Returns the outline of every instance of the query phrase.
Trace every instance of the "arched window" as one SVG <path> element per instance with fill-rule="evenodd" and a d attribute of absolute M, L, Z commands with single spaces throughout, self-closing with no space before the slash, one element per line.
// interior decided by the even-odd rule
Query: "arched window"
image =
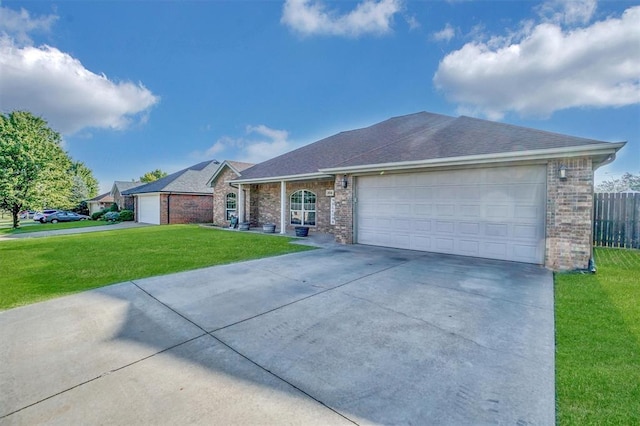
<path fill-rule="evenodd" d="M 237 208 L 237 195 L 234 193 L 227 193 L 226 196 L 226 220 L 231 220 L 232 216 L 237 216 L 236 210 Z"/>
<path fill-rule="evenodd" d="M 307 190 L 300 190 L 293 193 L 290 198 L 290 223 L 293 225 L 316 226 L 316 194 Z"/>

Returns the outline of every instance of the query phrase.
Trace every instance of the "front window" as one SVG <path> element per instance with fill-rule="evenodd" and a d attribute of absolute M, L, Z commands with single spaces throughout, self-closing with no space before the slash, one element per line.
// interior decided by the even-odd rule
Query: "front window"
<path fill-rule="evenodd" d="M 234 193 L 228 193 L 226 196 L 226 220 L 230 221 L 232 217 L 236 216 L 237 202 L 237 195 Z"/>
<path fill-rule="evenodd" d="M 290 222 L 292 225 L 311 226 L 316 226 L 316 194 L 310 191 L 304 190 L 300 190 L 293 193 L 290 198 L 290 212 L 291 210 Z"/>

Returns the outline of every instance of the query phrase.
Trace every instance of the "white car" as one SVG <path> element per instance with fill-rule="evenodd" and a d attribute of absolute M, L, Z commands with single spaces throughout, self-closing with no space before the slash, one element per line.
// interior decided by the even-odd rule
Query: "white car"
<path fill-rule="evenodd" d="M 49 209 L 47 210 L 43 210 L 43 212 L 38 212 L 33 215 L 33 220 L 37 222 L 43 222 L 44 217 L 45 218 L 49 215 L 57 212 L 57 210 L 53 209 Z"/>

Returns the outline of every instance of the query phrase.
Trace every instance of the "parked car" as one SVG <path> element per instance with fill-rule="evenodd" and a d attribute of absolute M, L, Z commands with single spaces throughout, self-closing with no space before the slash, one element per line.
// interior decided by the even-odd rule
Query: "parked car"
<path fill-rule="evenodd" d="M 19 217 L 22 219 L 26 219 L 33 218 L 36 212 L 34 211 L 28 210 L 24 210 L 19 213 Z"/>
<path fill-rule="evenodd" d="M 48 210 L 44 210 L 41 212 L 36 212 L 33 216 L 33 220 L 38 222 L 39 221 L 41 222 L 44 217 L 53 213 L 57 212 L 57 210 L 53 209 L 46 209 Z"/>
<path fill-rule="evenodd" d="M 80 215 L 76 213 L 67 211 L 57 211 L 47 215 L 40 219 L 41 223 L 51 222 L 49 223 L 67 222 L 85 220 L 90 219 L 90 217 L 85 215 Z"/>

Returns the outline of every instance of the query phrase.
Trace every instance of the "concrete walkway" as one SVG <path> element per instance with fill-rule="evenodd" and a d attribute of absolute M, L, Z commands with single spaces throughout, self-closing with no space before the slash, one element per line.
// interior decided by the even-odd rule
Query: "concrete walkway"
<path fill-rule="evenodd" d="M 484 424 L 551 425 L 555 422 L 553 288 L 551 272 L 532 265 L 360 246 L 340 246 L 128 282 L 0 313 L 0 424 L 349 424 Z"/>
<path fill-rule="evenodd" d="M 3 240 L 33 238 L 45 237 L 59 235 L 66 235 L 86 233 L 122 229 L 150 226 L 155 226 L 152 225 L 134 222 L 130 222 L 122 222 L 105 225 L 77 228 L 49 230 L 34 232 L 30 232 L 14 234 L 0 234 L 0 241 Z"/>

